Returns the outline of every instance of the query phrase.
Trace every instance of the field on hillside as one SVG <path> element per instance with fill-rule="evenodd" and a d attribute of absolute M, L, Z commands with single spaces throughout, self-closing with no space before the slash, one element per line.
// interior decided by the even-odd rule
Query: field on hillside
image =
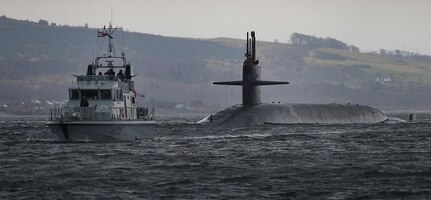
<path fill-rule="evenodd" d="M 422 62 L 405 59 L 389 58 L 374 54 L 368 53 L 357 53 L 334 49 L 321 48 L 310 51 L 308 56 L 304 58 L 306 63 L 312 65 L 340 66 L 345 67 L 361 68 L 373 74 L 391 75 L 405 82 L 412 81 L 421 83 L 430 81 L 431 73 L 431 63 Z"/>

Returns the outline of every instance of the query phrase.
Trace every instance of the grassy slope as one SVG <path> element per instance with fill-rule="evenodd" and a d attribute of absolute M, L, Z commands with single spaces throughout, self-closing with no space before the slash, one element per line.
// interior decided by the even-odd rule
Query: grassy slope
<path fill-rule="evenodd" d="M 431 76 L 431 64 L 427 63 L 410 60 L 384 57 L 378 55 L 367 53 L 357 53 L 346 51 L 334 49 L 316 49 L 309 52 L 309 56 L 303 59 L 308 63 L 306 64 L 319 65 L 353 67 L 370 66 L 365 70 L 371 73 L 391 74 L 396 76 L 403 81 L 407 82 L 408 81 L 419 82 L 428 81 Z M 320 59 L 315 55 L 320 52 L 324 52 L 340 56 L 345 58 L 344 60 L 340 59 Z"/>
<path fill-rule="evenodd" d="M 262 80 L 289 80 L 291 84 L 284 86 L 269 86 L 262 90 L 266 100 L 286 102 L 314 102 L 319 103 L 355 101 L 359 103 L 387 105 L 387 99 L 391 100 L 393 105 L 408 105 L 415 101 L 420 105 L 430 105 L 431 91 L 428 84 L 431 80 L 431 64 L 409 60 L 389 58 L 373 54 L 357 53 L 333 49 L 313 48 L 277 43 L 257 41 L 257 57 L 262 68 Z M 241 80 L 245 48 L 245 40 L 228 38 L 202 39 L 178 38 L 126 32 L 128 58 L 135 64 L 137 76 L 137 89 L 147 94 L 149 98 L 186 103 L 192 100 L 201 100 L 207 103 L 223 103 L 230 104 L 240 102 L 240 87 L 212 86 L 211 81 Z M 76 27 L 61 27 L 45 26 L 32 23 L 9 20 L 0 24 L 4 31 L 0 43 L 4 44 L 0 49 L 0 78 L 2 98 L 41 97 L 57 94 L 66 95 L 72 73 L 82 72 L 91 58 L 95 30 Z M 376 84 L 376 77 L 391 77 L 394 81 L 383 86 Z M 55 92 L 52 88 L 53 84 L 57 85 Z"/>

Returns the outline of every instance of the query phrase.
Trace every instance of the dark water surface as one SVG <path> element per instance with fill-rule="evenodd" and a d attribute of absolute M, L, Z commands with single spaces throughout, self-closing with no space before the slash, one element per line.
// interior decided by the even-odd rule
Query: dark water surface
<path fill-rule="evenodd" d="M 399 123 L 364 125 L 268 125 L 243 128 L 213 127 L 190 124 L 200 116 L 162 116 L 157 138 L 131 143 L 59 143 L 55 141 L 45 123 L 44 118 L 32 117 L 13 117 L 0 119 L 0 199 L 84 199 L 88 198 L 113 199 L 125 198 L 140 199 L 178 198 L 187 199 L 348 199 L 431 199 L 431 115 L 421 114 L 416 123 Z M 408 116 L 400 115 L 403 119 Z"/>

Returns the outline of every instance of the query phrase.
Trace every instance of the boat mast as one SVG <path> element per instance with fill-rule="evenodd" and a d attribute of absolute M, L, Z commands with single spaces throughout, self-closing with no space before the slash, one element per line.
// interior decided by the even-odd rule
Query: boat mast
<path fill-rule="evenodd" d="M 104 39 L 105 35 L 106 36 L 108 37 L 107 52 L 104 54 L 95 58 L 95 64 L 96 68 L 100 68 L 99 61 L 100 59 L 115 58 L 121 58 L 123 61 L 123 65 L 120 66 L 123 67 L 127 62 L 125 58 L 125 54 L 121 52 L 121 57 L 117 57 L 113 40 L 114 40 L 114 32 L 118 29 L 123 29 L 121 28 L 114 28 L 112 24 L 114 23 L 110 22 L 108 27 L 104 26 L 103 27 L 103 28 L 97 30 L 97 37 L 100 38 Z M 111 64 L 110 68 L 112 68 L 112 60 L 105 61 Z M 104 47 L 103 42 L 102 45 L 97 49 Z"/>
<path fill-rule="evenodd" d="M 112 53 L 114 57 L 116 56 L 115 53 L 113 42 L 113 35 L 114 31 L 118 28 L 113 28 L 112 25 L 112 23 L 109 23 L 109 26 L 107 30 L 104 26 L 105 33 L 107 34 L 107 35 L 109 39 L 108 40 L 109 44 L 108 42 L 108 57 L 112 57 Z"/>

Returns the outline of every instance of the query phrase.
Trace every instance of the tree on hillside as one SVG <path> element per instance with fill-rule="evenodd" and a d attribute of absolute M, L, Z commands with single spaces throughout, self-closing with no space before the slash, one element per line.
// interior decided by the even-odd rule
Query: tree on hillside
<path fill-rule="evenodd" d="M 42 25 L 49 25 L 48 21 L 46 20 L 40 19 L 38 23 Z"/>
<path fill-rule="evenodd" d="M 349 46 L 345 43 L 341 41 L 337 40 L 333 38 L 321 38 L 314 36 L 307 35 L 298 33 L 293 33 L 290 38 L 290 43 L 296 45 L 312 47 L 325 48 L 331 48 L 345 50 L 355 52 L 359 52 L 359 48 L 353 45 Z"/>
<path fill-rule="evenodd" d="M 378 53 L 382 56 L 387 57 L 395 58 L 400 59 L 407 59 L 414 60 L 418 61 L 431 62 L 431 56 L 419 54 L 420 53 L 415 53 L 403 50 L 396 49 L 392 51 L 390 50 L 380 49 Z"/>
<path fill-rule="evenodd" d="M 353 45 L 350 45 L 350 49 L 348 49 L 352 52 L 359 53 L 360 51 L 361 50 L 357 47 Z"/>

